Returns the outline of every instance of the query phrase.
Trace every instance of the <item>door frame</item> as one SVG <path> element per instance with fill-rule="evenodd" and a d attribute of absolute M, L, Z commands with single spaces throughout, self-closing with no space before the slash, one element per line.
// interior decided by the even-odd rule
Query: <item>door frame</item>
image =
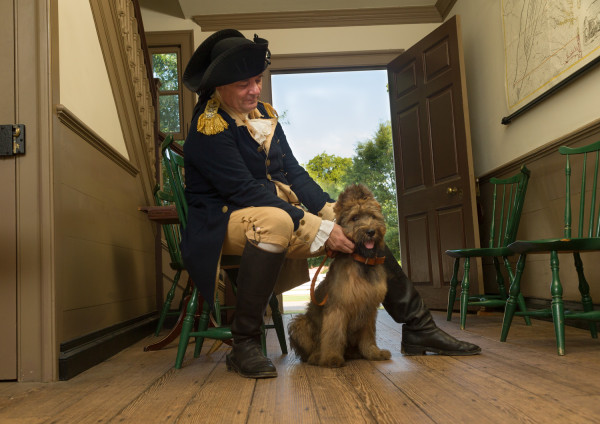
<path fill-rule="evenodd" d="M 58 345 L 56 340 L 54 303 L 53 232 L 52 133 L 52 103 L 51 46 L 58 45 L 50 40 L 57 36 L 56 19 L 52 19 L 51 9 L 56 10 L 56 2 L 32 2 L 28 0 L 13 0 L 14 12 L 14 68 L 15 122 L 26 126 L 26 153 L 15 158 L 15 211 L 16 251 L 17 377 L 17 381 L 53 381 L 57 379 L 58 361 Z"/>
<path fill-rule="evenodd" d="M 0 339 L 2 343 L 0 347 L 0 380 L 16 380 L 17 376 L 17 306 L 16 243 L 16 165 L 17 157 L 1 157 L 0 162 L 0 179 L 3 183 L 0 187 L 0 198 L 3 199 L 2 216 L 0 223 L 0 254 Z M 0 99 L 0 114 L 3 118 L 1 125 L 15 124 L 15 96 L 14 83 L 15 77 L 14 60 L 6 60 L 6 66 L 0 67 L 0 91 L 4 94 Z M 0 53 L 3 58 L 15 58 L 14 20 L 8 18 L 6 24 L 0 27 Z M 0 7 L 0 16 L 14 16 L 14 4 L 10 2 L 1 2 Z"/>
<path fill-rule="evenodd" d="M 272 104 L 272 97 L 271 74 L 278 74 L 299 73 L 310 72 L 352 71 L 365 70 L 385 70 L 388 63 L 394 58 L 403 52 L 403 49 L 394 49 L 392 50 L 379 50 L 356 52 L 347 52 L 304 54 L 287 54 L 273 55 L 271 58 L 271 65 L 267 68 L 263 74 L 263 85 L 261 95 L 261 99 Z"/>

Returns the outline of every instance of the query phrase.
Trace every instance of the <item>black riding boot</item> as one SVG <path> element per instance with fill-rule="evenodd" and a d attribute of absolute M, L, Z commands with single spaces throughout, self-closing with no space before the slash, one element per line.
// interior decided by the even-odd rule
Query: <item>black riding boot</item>
<path fill-rule="evenodd" d="M 454 356 L 479 354 L 482 350 L 476 345 L 458 340 L 437 327 L 428 308 L 424 304 L 423 300 L 401 268 L 386 244 L 385 265 L 387 273 L 387 293 L 383 303 L 384 308 L 396 322 L 404 323 L 402 334 L 402 353 L 409 355 L 422 355 L 428 352 Z"/>
<path fill-rule="evenodd" d="M 232 351 L 226 357 L 227 368 L 249 378 L 268 378 L 277 376 L 276 368 L 269 359 L 263 355 L 260 342 L 261 328 L 266 308 L 285 257 L 285 252 L 275 253 L 264 251 L 251 242 L 247 242 L 242 255 L 237 281 L 236 309 L 231 328 L 233 339 Z"/>

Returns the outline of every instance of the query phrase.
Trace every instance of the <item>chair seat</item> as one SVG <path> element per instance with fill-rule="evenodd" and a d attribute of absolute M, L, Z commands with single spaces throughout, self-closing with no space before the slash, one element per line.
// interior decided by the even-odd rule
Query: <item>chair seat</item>
<path fill-rule="evenodd" d="M 510 256 L 515 253 L 507 247 L 499 247 L 497 248 L 470 248 L 450 250 L 446 250 L 445 254 L 451 257 L 455 258 L 478 257 L 487 256 L 491 257 Z"/>
<path fill-rule="evenodd" d="M 562 252 L 572 252 L 590 250 L 600 250 L 600 238 L 572 238 L 568 239 L 564 238 L 560 239 L 556 238 L 554 239 L 526 240 L 518 240 L 512 243 L 507 247 L 515 253 L 542 253 L 551 251 Z"/>

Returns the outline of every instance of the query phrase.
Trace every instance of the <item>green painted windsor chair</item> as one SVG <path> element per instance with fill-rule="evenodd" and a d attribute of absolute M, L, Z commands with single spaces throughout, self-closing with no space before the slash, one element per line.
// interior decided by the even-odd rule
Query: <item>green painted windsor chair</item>
<path fill-rule="evenodd" d="M 455 258 L 453 272 L 450 283 L 447 311 L 447 321 L 451 320 L 454 305 L 456 298 L 459 271 L 461 258 L 464 260 L 460 299 L 460 328 L 465 329 L 468 306 L 495 307 L 504 307 L 508 297 L 504 277 L 501 270 L 499 258 L 502 258 L 510 280 L 513 278 L 513 272 L 508 258 L 514 254 L 507 246 L 515 240 L 519 224 L 530 175 L 530 171 L 523 165 L 518 173 L 506 179 L 491 178 L 489 183 L 493 186 L 490 235 L 488 247 L 484 248 L 467 248 L 445 251 L 448 256 Z M 475 257 L 492 257 L 496 273 L 496 278 L 499 294 L 469 294 L 470 284 L 470 260 Z M 525 311 L 525 303 L 523 298 L 520 294 L 518 298 L 520 309 Z M 527 325 L 531 325 L 529 318 L 525 318 Z"/>
<path fill-rule="evenodd" d="M 191 282 L 189 279 L 181 295 L 181 300 L 177 309 L 171 309 L 172 303 L 175 297 L 180 278 L 182 273 L 185 269 L 182 259 L 179 244 L 181 240 L 180 228 L 178 224 L 162 224 L 161 226 L 170 256 L 170 266 L 175 272 L 171 286 L 167 294 L 163 304 L 155 332 L 155 335 L 158 336 L 163 326 L 167 316 L 176 316 L 180 315 L 185 297 L 191 293 Z M 157 187 L 154 192 L 155 201 L 157 206 L 175 205 L 175 198 L 174 193 L 161 190 Z"/>
<path fill-rule="evenodd" d="M 574 318 L 589 321 L 591 337 L 597 338 L 596 321 L 600 320 L 600 311 L 594 311 L 588 283 L 584 274 L 581 252 L 600 251 L 600 217 L 598 213 L 600 209 L 597 205 L 598 173 L 600 158 L 600 141 L 583 147 L 572 148 L 563 146 L 557 151 L 566 157 L 565 173 L 566 179 L 565 213 L 564 220 L 564 238 L 519 241 L 509 244 L 510 249 L 520 254 L 505 311 L 502 329 L 501 342 L 506 340 L 514 314 L 537 317 L 553 317 L 558 355 L 565 355 L 565 338 L 564 327 L 565 319 Z M 525 267 L 526 257 L 530 254 L 548 254 L 550 261 L 551 274 L 550 291 L 552 300 L 550 309 L 516 311 L 516 300 L 521 294 L 521 279 Z M 581 311 L 566 311 L 563 302 L 563 288 L 559 273 L 558 253 L 572 253 L 581 297 Z M 578 223 L 575 237 L 572 234 L 572 220 L 573 212 L 572 201 L 578 208 Z M 578 192 L 575 185 L 572 190 L 571 179 L 576 175 L 581 177 Z M 588 180 L 591 176 L 591 188 L 588 188 Z"/>

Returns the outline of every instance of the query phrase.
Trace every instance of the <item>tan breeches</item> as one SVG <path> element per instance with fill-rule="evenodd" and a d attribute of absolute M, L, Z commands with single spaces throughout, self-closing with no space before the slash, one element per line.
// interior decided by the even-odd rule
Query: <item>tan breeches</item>
<path fill-rule="evenodd" d="M 250 207 L 235 211 L 230 216 L 226 237 L 224 241 L 223 250 L 223 255 L 241 255 L 247 240 L 253 241 L 257 243 L 270 243 L 281 247 L 287 250 L 286 257 L 299 259 L 323 255 L 323 249 L 311 254 L 310 247 L 314 236 L 304 231 L 302 226 L 294 232 L 294 224 L 288 213 L 281 209 L 274 207 Z"/>

